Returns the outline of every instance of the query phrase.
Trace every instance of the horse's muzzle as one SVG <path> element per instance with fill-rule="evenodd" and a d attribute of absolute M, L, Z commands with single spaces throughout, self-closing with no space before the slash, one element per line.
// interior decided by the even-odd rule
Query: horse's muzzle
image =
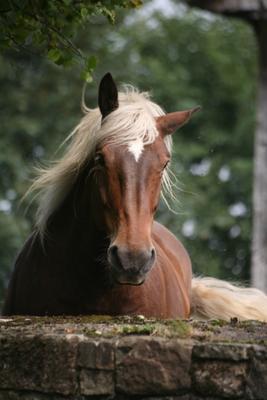
<path fill-rule="evenodd" d="M 135 285 L 139 285 L 143 283 L 145 279 L 147 274 L 150 270 L 154 264 L 156 255 L 154 247 L 148 250 L 136 251 L 131 251 L 127 249 L 112 245 L 108 251 L 108 260 L 111 266 L 111 271 L 114 278 L 116 282 L 122 284 Z"/>

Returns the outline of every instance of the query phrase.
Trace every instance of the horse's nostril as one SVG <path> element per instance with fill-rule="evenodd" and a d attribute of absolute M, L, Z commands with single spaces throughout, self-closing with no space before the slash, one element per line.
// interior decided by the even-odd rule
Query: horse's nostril
<path fill-rule="evenodd" d="M 114 269 L 115 270 L 120 273 L 125 273 L 133 275 L 144 273 L 148 272 L 153 264 L 155 260 L 156 254 L 154 247 L 143 250 L 137 251 L 131 251 L 125 247 L 120 247 L 116 245 L 111 245 L 108 251 L 108 258 L 109 262 Z"/>
<path fill-rule="evenodd" d="M 122 268 L 122 264 L 119 255 L 119 251 L 118 246 L 114 245 L 112 245 L 109 249 L 109 259 L 112 265 L 118 268 Z"/>
<path fill-rule="evenodd" d="M 117 256 L 118 251 L 118 247 L 116 245 L 112 245 L 114 246 L 111 246 L 109 250 L 112 256 Z"/>

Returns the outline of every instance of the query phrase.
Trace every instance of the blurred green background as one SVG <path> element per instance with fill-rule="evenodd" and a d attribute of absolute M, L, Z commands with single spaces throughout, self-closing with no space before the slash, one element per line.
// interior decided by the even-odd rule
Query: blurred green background
<path fill-rule="evenodd" d="M 140 10 L 122 12 L 115 26 L 111 26 L 104 19 L 95 17 L 89 27 L 82 31 L 76 41 L 87 54 L 95 54 L 99 60 L 94 82 L 87 86 L 86 101 L 89 108 L 97 105 L 97 85 L 103 74 L 110 70 L 117 82 L 131 83 L 141 89 L 152 92 L 153 99 L 168 112 L 185 109 L 200 104 L 203 110 L 189 123 L 175 134 L 172 169 L 178 180 L 177 203 L 170 203 L 176 213 L 172 213 L 162 202 L 157 218 L 180 238 L 190 253 L 195 273 L 234 280 L 249 281 L 250 275 L 251 209 L 252 174 L 257 64 L 257 49 L 253 33 L 249 26 L 237 20 L 225 19 L 191 9 L 180 3 L 147 1 Z M 1 123 L 0 142 L 0 303 L 3 298 L 15 257 L 27 236 L 34 226 L 34 203 L 27 209 L 27 203 L 19 203 L 30 184 L 34 165 L 53 158 L 57 148 L 81 117 L 80 105 L 82 82 L 77 70 L 57 67 L 48 61 L 35 56 L 13 52 L 0 57 L 0 119 Z"/>

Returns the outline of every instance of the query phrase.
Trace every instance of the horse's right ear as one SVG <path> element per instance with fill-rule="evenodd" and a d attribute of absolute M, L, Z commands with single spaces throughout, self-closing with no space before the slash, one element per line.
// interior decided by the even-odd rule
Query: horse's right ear
<path fill-rule="evenodd" d="M 104 118 L 113 111 L 119 107 L 118 98 L 118 91 L 115 83 L 110 73 L 106 73 L 108 74 L 105 74 L 101 81 L 99 86 L 98 101 L 99 108 L 101 112 L 102 116 L 102 118 Z"/>
<path fill-rule="evenodd" d="M 192 115 L 193 114 L 201 109 L 201 108 L 202 107 L 198 106 L 196 107 L 188 110 L 169 113 L 163 116 L 161 116 L 156 119 L 157 123 L 157 128 L 165 135 L 173 134 L 176 130 L 189 121 Z"/>

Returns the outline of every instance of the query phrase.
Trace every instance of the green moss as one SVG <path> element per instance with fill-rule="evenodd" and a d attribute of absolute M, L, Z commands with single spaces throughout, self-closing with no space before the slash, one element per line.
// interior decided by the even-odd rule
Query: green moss
<path fill-rule="evenodd" d="M 38 317 L 17 316 L 0 319 L 0 328 L 1 332 L 32 334 L 33 332 L 37 335 L 44 333 L 64 335 L 69 334 L 83 334 L 92 337 L 105 337 L 112 338 L 117 336 L 132 335 L 139 335 L 156 336 L 166 338 L 190 338 L 195 341 L 200 341 L 232 343 L 248 343 L 267 344 L 267 324 L 256 321 L 232 321 L 229 323 L 219 320 L 204 321 L 175 319 L 171 320 L 158 320 L 154 318 L 146 318 L 142 316 L 121 316 L 93 315 L 91 316 L 70 316 Z"/>
<path fill-rule="evenodd" d="M 103 323 L 107 324 L 114 323 L 114 317 L 107 315 L 89 315 L 91 316 L 72 317 L 71 316 L 71 321 L 68 322 L 70 322 L 86 324 L 90 323 L 91 324 L 96 324 Z"/>
<path fill-rule="evenodd" d="M 98 323 L 92 323 L 82 327 L 82 333 L 83 333 L 89 336 L 98 336 L 109 337 L 125 335 L 144 335 L 166 337 L 176 337 L 185 338 L 191 335 L 191 327 L 185 321 L 177 320 L 149 320 L 139 317 L 118 317 L 110 319 L 107 323 L 100 319 Z"/>
<path fill-rule="evenodd" d="M 221 327 L 226 325 L 229 324 L 225 321 L 223 320 L 215 319 L 210 321 L 209 322 L 210 326 L 217 326 Z"/>
<path fill-rule="evenodd" d="M 170 331 L 171 336 L 187 337 L 191 335 L 191 328 L 188 324 L 188 323 L 182 320 L 176 319 L 174 320 L 168 320 L 166 323 L 166 324 Z"/>
<path fill-rule="evenodd" d="M 135 324 L 131 325 L 122 325 L 120 329 L 119 328 L 119 333 L 128 335 L 130 334 L 145 335 L 149 335 L 153 334 L 155 327 L 153 324 L 148 324 L 138 325 Z"/>

